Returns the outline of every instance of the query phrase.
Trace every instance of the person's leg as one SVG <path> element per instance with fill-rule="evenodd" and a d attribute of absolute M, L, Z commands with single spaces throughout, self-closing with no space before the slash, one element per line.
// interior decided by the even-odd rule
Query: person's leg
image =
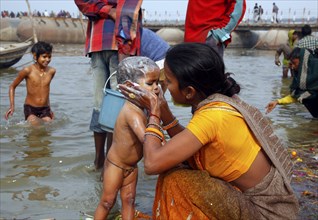
<path fill-rule="evenodd" d="M 37 117 L 37 113 L 38 113 L 36 108 L 30 105 L 26 104 L 24 104 L 24 112 L 25 120 L 33 126 L 37 126 L 43 124 L 43 120 L 41 118 Z"/>
<path fill-rule="evenodd" d="M 45 122 L 51 122 L 52 120 L 52 118 L 47 116 L 45 117 L 44 117 L 41 119 Z"/>
<path fill-rule="evenodd" d="M 31 124 L 33 126 L 38 126 L 43 124 L 44 122 L 42 119 L 32 114 L 27 117 L 27 122 Z"/>
<path fill-rule="evenodd" d="M 95 150 L 95 155 L 94 164 L 96 169 L 98 169 L 102 168 L 104 163 L 105 157 L 105 144 L 107 133 L 104 133 L 94 132 L 94 136 Z"/>
<path fill-rule="evenodd" d="M 283 78 L 287 78 L 288 76 L 288 72 L 289 68 L 284 66 L 283 66 L 282 70 L 283 76 Z"/>
<path fill-rule="evenodd" d="M 103 176 L 103 190 L 101 198 L 99 203 L 96 209 L 94 219 L 106 219 L 107 216 L 111 210 L 115 203 L 118 192 L 121 187 L 123 183 L 123 170 L 122 170 L 117 167 L 110 164 L 106 159 L 105 164 L 105 168 Z"/>
<path fill-rule="evenodd" d="M 112 76 L 110 75 L 117 71 L 118 63 L 118 55 L 117 51 L 108 51 L 105 58 L 106 58 L 107 62 L 108 69 L 109 71 L 107 77 L 108 77 Z M 108 88 L 110 88 L 114 90 L 116 90 L 117 86 L 117 82 L 116 73 L 110 80 L 110 84 Z M 108 132 L 107 135 L 107 141 L 106 146 L 107 144 L 106 155 L 112 143 L 113 135 L 111 132 Z"/>
<path fill-rule="evenodd" d="M 291 77 L 294 77 L 294 70 L 291 68 L 289 68 L 290 73 Z"/>
<path fill-rule="evenodd" d="M 95 158 L 94 162 L 96 169 L 103 167 L 105 157 L 111 145 L 112 141 L 112 133 L 106 131 L 102 129 L 98 121 L 100 110 L 104 96 L 103 89 L 106 81 L 110 74 L 117 70 L 118 62 L 118 58 L 117 51 L 113 51 L 105 51 L 94 53 L 92 53 L 91 62 L 91 66 L 94 76 L 94 107 L 90 126 L 90 130 L 94 131 L 95 151 Z M 112 83 L 112 89 L 115 89 L 117 85 L 115 81 L 116 84 Z M 105 153 L 105 142 L 107 138 L 107 149 Z M 110 84 L 106 86 L 110 89 Z"/>
<path fill-rule="evenodd" d="M 123 184 L 120 190 L 120 193 L 122 205 L 121 215 L 122 213 L 122 219 L 134 219 L 135 211 L 135 203 L 136 191 L 138 176 L 138 168 L 135 168 L 133 172 L 128 175 L 124 180 Z"/>
<path fill-rule="evenodd" d="M 105 72 L 106 66 L 105 66 L 101 52 L 93 52 L 91 58 L 91 67 L 93 74 L 94 91 L 94 95 L 93 110 L 90 125 L 90 130 L 92 130 L 94 134 L 95 154 L 94 164 L 96 169 L 102 168 L 104 163 L 105 157 L 105 143 L 107 132 L 101 129 L 98 121 L 100 109 L 104 95 L 102 91 L 107 78 L 107 76 Z"/>
<path fill-rule="evenodd" d="M 152 212 L 153 214 L 153 219 L 186 219 L 190 216 L 194 219 L 200 219 L 204 220 L 211 219 L 261 219 L 258 211 L 254 205 L 238 190 L 228 183 L 216 178 L 212 178 L 207 172 L 197 170 L 177 169 L 159 175 L 157 183 L 154 203 Z"/>

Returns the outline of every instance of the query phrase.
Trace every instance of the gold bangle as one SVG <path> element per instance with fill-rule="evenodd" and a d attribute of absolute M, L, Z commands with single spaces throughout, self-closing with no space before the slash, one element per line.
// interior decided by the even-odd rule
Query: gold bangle
<path fill-rule="evenodd" d="M 146 132 L 154 133 L 160 136 L 162 140 L 164 137 L 164 136 L 162 132 L 158 129 L 157 128 L 153 128 L 147 127 L 145 131 Z"/>
<path fill-rule="evenodd" d="M 163 129 L 159 124 L 155 123 L 148 123 L 146 126 L 147 129 L 150 125 L 156 126 L 158 129 L 159 127 L 159 129 L 163 134 Z"/>
<path fill-rule="evenodd" d="M 160 136 L 155 133 L 149 132 L 145 132 L 144 136 L 147 137 L 145 136 L 150 135 L 156 137 L 162 142 L 164 140 L 160 137 L 162 136 Z"/>
<path fill-rule="evenodd" d="M 166 125 L 161 127 L 164 129 L 162 130 L 168 130 L 174 127 L 179 124 L 178 118 L 177 120 L 175 116 L 174 119 L 174 120 Z"/>

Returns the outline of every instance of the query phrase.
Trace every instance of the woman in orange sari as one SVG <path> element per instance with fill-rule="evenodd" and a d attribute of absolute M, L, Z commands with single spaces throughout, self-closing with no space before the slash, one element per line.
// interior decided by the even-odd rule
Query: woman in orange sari
<path fill-rule="evenodd" d="M 149 117 L 144 139 L 144 169 L 147 174 L 159 174 L 153 208 L 153 219 L 172 220 L 188 219 L 295 219 L 298 212 L 298 203 L 290 184 L 292 163 L 284 146 L 274 133 L 269 123 L 257 109 L 242 101 L 237 95 L 241 88 L 225 69 L 222 58 L 209 45 L 198 43 L 183 43 L 172 48 L 167 52 L 164 68 L 167 86 L 175 103 L 192 106 L 193 116 L 188 125 L 184 128 L 173 115 L 169 108 L 167 103 L 162 94 L 158 96 L 141 88 L 135 84 L 119 85 L 121 92 L 132 102 L 149 110 Z M 165 142 L 163 133 L 164 129 L 169 135 L 171 140 Z"/>

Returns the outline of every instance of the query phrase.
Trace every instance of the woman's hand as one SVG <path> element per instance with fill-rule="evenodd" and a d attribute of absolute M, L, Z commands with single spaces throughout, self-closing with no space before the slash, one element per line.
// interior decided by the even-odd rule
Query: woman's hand
<path fill-rule="evenodd" d="M 123 84 L 119 84 L 118 86 L 120 90 L 120 92 L 124 95 L 126 99 L 140 107 L 145 108 L 151 112 L 156 113 L 151 111 L 155 109 L 159 109 L 159 103 L 158 96 L 154 93 L 142 88 L 137 84 L 130 81 L 127 81 Z"/>
<path fill-rule="evenodd" d="M 276 99 L 275 101 L 271 101 L 266 107 L 266 114 L 270 113 L 276 106 L 278 103 L 278 102 Z"/>

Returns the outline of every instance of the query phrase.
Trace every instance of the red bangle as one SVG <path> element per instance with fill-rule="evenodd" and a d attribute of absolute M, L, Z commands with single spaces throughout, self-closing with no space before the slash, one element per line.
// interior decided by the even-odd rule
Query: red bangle
<path fill-rule="evenodd" d="M 168 130 L 178 125 L 179 123 L 178 118 L 177 120 L 175 116 L 173 120 L 173 121 L 169 123 L 166 125 L 164 125 L 162 126 L 163 130 Z"/>
<path fill-rule="evenodd" d="M 159 121 L 160 122 L 161 121 L 160 117 L 154 114 L 150 113 L 149 116 L 149 117 L 152 116 L 156 117 Z"/>

